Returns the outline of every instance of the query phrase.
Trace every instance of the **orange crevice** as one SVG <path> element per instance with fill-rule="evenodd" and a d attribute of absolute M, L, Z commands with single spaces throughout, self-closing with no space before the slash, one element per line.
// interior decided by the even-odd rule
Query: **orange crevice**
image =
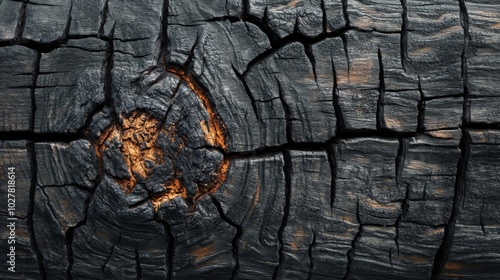
<path fill-rule="evenodd" d="M 123 124 L 116 124 L 111 126 L 108 131 L 102 135 L 103 139 L 98 141 L 101 145 L 100 155 L 105 148 L 104 142 L 116 141 L 122 143 L 121 152 L 127 164 L 129 179 L 119 178 L 114 180 L 128 193 L 132 191 L 138 180 L 145 180 L 148 176 L 149 169 L 147 166 L 148 162 L 152 164 L 157 164 L 161 163 L 162 155 L 162 151 L 156 144 L 156 140 L 159 130 L 158 121 L 148 114 L 144 112 L 134 112 L 128 116 L 120 116 Z"/>
<path fill-rule="evenodd" d="M 223 149 L 224 151 L 227 150 L 226 138 L 226 134 L 225 127 L 216 111 L 205 93 L 200 85 L 199 85 L 191 74 L 188 74 L 183 70 L 178 67 L 174 66 L 168 66 L 164 65 L 166 69 L 166 71 L 176 76 L 184 82 L 197 96 L 202 103 L 209 116 L 209 122 L 207 125 L 206 123 L 200 124 L 205 134 L 205 138 L 207 142 L 214 146 L 217 146 Z"/>
<path fill-rule="evenodd" d="M 151 201 L 156 212 L 158 210 L 162 203 L 163 203 L 176 197 L 182 197 L 183 199 L 187 199 L 187 194 L 185 189 L 178 178 L 174 178 L 170 183 L 166 184 L 165 189 L 166 191 L 157 196 L 153 197 Z"/>

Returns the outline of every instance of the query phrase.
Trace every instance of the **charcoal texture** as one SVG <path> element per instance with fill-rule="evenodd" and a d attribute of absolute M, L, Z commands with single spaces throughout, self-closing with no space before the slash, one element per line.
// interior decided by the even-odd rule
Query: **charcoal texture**
<path fill-rule="evenodd" d="M 0 0 L 0 177 L 1 279 L 500 279 L 500 13 L 500 7 L 490 0 L 422 0 L 416 1 L 346 0 L 167 0 L 129 1 L 107 0 Z M 8 208 L 8 167 L 16 168 L 16 273 L 7 270 Z"/>

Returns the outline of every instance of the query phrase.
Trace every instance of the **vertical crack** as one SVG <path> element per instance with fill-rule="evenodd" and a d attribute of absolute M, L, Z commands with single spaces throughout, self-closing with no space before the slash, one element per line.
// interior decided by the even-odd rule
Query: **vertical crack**
<path fill-rule="evenodd" d="M 181 69 L 189 69 L 192 65 L 195 54 L 196 47 L 198 47 L 199 41 L 199 33 L 197 33 L 196 39 L 191 48 L 190 49 L 188 57 Z M 188 70 L 186 70 L 187 73 Z"/>
<path fill-rule="evenodd" d="M 293 137 L 292 117 L 291 110 L 290 106 L 289 106 L 284 97 L 284 95 L 282 87 L 280 82 L 276 77 L 276 81 L 278 85 L 279 93 L 279 98 L 283 106 L 285 116 L 286 124 L 286 135 L 287 141 L 288 143 L 292 143 L 294 142 Z"/>
<path fill-rule="evenodd" d="M 27 221 L 27 229 L 30 240 L 32 250 L 35 253 L 38 264 L 41 279 L 45 280 L 47 277 L 45 269 L 43 262 L 43 257 L 38 247 L 35 236 L 34 229 L 33 218 L 35 193 L 37 180 L 37 169 L 36 154 L 33 140 L 28 142 L 28 152 L 30 155 L 30 162 L 31 176 L 29 196 L 29 203 Z"/>
<path fill-rule="evenodd" d="M 250 13 L 250 5 L 249 0 L 242 0 L 242 10 L 241 19 L 246 21 Z"/>
<path fill-rule="evenodd" d="M 100 20 L 98 32 L 98 37 L 103 37 L 108 34 L 104 34 L 104 31 L 107 20 L 107 18 L 109 11 L 109 0 L 106 0 L 100 13 Z"/>
<path fill-rule="evenodd" d="M 267 4 L 261 21 L 262 31 L 266 34 L 268 38 L 271 45 L 272 49 L 278 49 L 279 47 L 279 43 L 280 39 L 278 35 L 273 31 L 269 22 L 268 13 L 268 9 Z"/>
<path fill-rule="evenodd" d="M 75 227 L 69 227 L 66 232 L 65 235 L 65 244 L 67 251 L 67 264 L 66 275 L 66 279 L 70 280 L 73 279 L 72 276 L 72 269 L 74 262 L 73 248 L 72 245 L 74 237 L 74 230 L 78 227 L 82 225 L 82 224 L 78 223 Z M 87 221 L 83 220 L 85 221 L 83 224 Z"/>
<path fill-rule="evenodd" d="M 136 273 L 137 276 L 136 279 L 139 280 L 142 278 L 142 269 L 140 263 L 140 258 L 139 253 L 137 249 L 137 248 L 133 251 L 135 251 L 135 253 Z"/>
<path fill-rule="evenodd" d="M 175 251 L 175 241 L 171 226 L 168 222 L 164 220 L 159 218 L 157 212 L 155 212 L 155 221 L 163 225 L 165 233 L 166 241 L 167 244 L 165 253 L 165 257 L 167 273 L 167 280 L 172 280 L 173 278 L 173 270 Z"/>
<path fill-rule="evenodd" d="M 305 45 L 305 53 L 309 60 L 312 67 L 314 78 L 316 83 L 318 82 L 317 77 L 316 62 L 314 56 L 312 52 L 312 48 L 311 45 L 307 45 L 306 47 Z"/>
<path fill-rule="evenodd" d="M 350 21 L 348 11 L 348 0 L 341 0 L 342 2 L 342 10 L 344 19 L 346 23 L 346 28 L 349 28 L 350 26 Z"/>
<path fill-rule="evenodd" d="M 63 35 L 61 39 L 63 42 L 67 42 L 69 35 L 69 33 L 71 25 L 72 19 L 72 15 L 71 17 L 73 6 L 73 0 L 70 0 L 70 5 L 68 10 L 67 21 L 64 30 Z"/>
<path fill-rule="evenodd" d="M 67 262 L 66 275 L 66 279 L 70 279 L 69 280 L 73 279 L 71 273 L 74 259 L 72 245 L 73 239 L 74 227 L 69 227 L 65 234 L 65 245 L 67 249 Z"/>
<path fill-rule="evenodd" d="M 41 187 L 37 187 L 41 190 L 40 194 L 44 197 L 45 201 L 45 205 L 50 214 L 55 221 L 57 219 L 57 215 L 56 215 L 51 203 L 50 204 L 50 199 L 45 191 L 45 189 Z"/>
<path fill-rule="evenodd" d="M 173 266 L 174 262 L 175 250 L 175 241 L 170 224 L 166 222 L 162 224 L 164 224 L 164 228 L 168 239 L 168 245 L 166 253 L 167 269 L 168 269 L 167 274 L 167 278 L 168 280 L 172 280 L 173 278 L 173 272 L 174 268 Z"/>
<path fill-rule="evenodd" d="M 464 201 L 466 188 L 466 175 L 470 153 L 471 138 L 468 132 L 463 129 L 469 121 L 468 87 L 467 76 L 467 58 L 466 54 L 470 37 L 469 32 L 469 27 L 468 14 L 464 0 L 459 0 L 461 24 L 464 30 L 464 45 L 462 55 L 462 76 L 464 88 L 464 99 L 462 125 L 462 137 L 460 143 L 461 156 L 460 157 L 457 166 L 457 171 L 455 183 L 455 190 L 454 194 L 451 214 L 444 231 L 442 243 L 435 256 L 432 269 L 431 279 L 435 280 L 439 278 L 444 267 L 448 260 L 451 250 L 457 220 L 460 214 L 460 207 Z"/>
<path fill-rule="evenodd" d="M 409 139 L 405 139 L 399 138 L 399 145 L 398 154 L 396 158 L 396 183 L 398 190 L 402 183 L 401 180 L 403 170 L 406 156 L 409 146 Z M 401 205 L 401 213 L 396 220 L 395 226 L 396 230 L 396 234 L 394 240 L 397 250 L 398 256 L 400 252 L 399 241 L 399 234 L 400 234 L 399 230 L 402 222 L 406 220 L 407 215 L 409 208 L 409 200 L 410 202 L 409 193 L 409 183 L 404 183 L 406 186 L 406 192 L 405 197 Z M 391 264 L 392 266 L 392 251 L 390 251 L 390 256 Z"/>
<path fill-rule="evenodd" d="M 425 201 L 426 201 L 427 197 L 426 198 L 427 194 L 427 183 L 424 184 L 423 195 L 422 200 Z"/>
<path fill-rule="evenodd" d="M 320 7 L 322 11 L 322 23 L 323 33 L 325 33 L 325 35 L 328 31 L 328 22 L 326 10 L 325 4 L 325 0 L 321 0 Z"/>
<path fill-rule="evenodd" d="M 75 229 L 85 224 L 86 222 L 86 215 L 90 199 L 90 195 L 86 200 L 84 204 L 84 211 L 85 215 L 83 219 L 74 226 L 70 227 L 66 230 L 64 238 L 66 250 L 67 264 L 65 275 L 66 275 L 66 279 L 73 280 L 71 273 L 74 258 L 73 257 L 72 243 L 73 241 L 73 234 Z M 45 197 L 46 201 L 46 206 L 53 218 L 56 219 L 56 215 L 51 203 L 50 204 L 50 199 L 46 192 L 44 188 L 39 187 L 41 191 L 41 195 Z"/>
<path fill-rule="evenodd" d="M 299 22 L 300 24 L 299 20 L 299 16 L 297 13 L 295 20 L 294 27 L 292 35 L 296 35 L 300 34 L 302 35 L 301 31 L 300 33 Z"/>
<path fill-rule="evenodd" d="M 334 148 L 330 145 L 327 149 L 327 154 L 330 167 L 331 175 L 331 180 L 330 201 L 330 208 L 333 209 L 336 196 L 336 189 L 337 169 L 337 163 L 336 154 Z"/>
<path fill-rule="evenodd" d="M 397 155 L 395 164 L 396 168 L 396 183 L 399 184 L 401 183 L 401 178 L 405 160 L 406 156 L 409 146 L 409 140 L 404 138 L 399 138 L 399 146 L 398 153 Z"/>
<path fill-rule="evenodd" d="M 165 267 L 167 274 L 167 280 L 172 280 L 174 275 L 174 267 L 175 245 L 175 239 L 174 235 L 172 231 L 172 227 L 168 221 L 159 217 L 157 212 L 155 210 L 154 216 L 154 220 L 159 223 L 163 225 L 163 229 L 165 232 L 166 247 L 165 250 Z M 150 196 L 149 192 L 148 193 Z"/>
<path fill-rule="evenodd" d="M 396 230 L 396 235 L 394 239 L 394 241 L 396 245 L 398 256 L 400 252 L 399 239 L 399 234 L 400 234 L 399 230 L 402 222 L 406 220 L 406 218 L 409 208 L 409 184 L 406 184 L 406 194 L 401 206 L 402 210 L 401 214 L 400 214 L 396 220 L 395 226 Z M 392 258 L 391 261 L 392 263 Z"/>
<path fill-rule="evenodd" d="M 106 267 L 114 252 L 115 247 L 120 243 L 122 236 L 122 232 L 120 232 L 119 235 L 118 239 L 112 246 L 110 254 L 109 254 L 105 260 L 104 264 L 101 266 L 101 270 L 103 271 L 107 268 Z"/>
<path fill-rule="evenodd" d="M 469 18 L 467 9 L 465 4 L 465 0 L 459 0 L 460 12 L 460 16 L 461 24 L 463 28 L 464 32 L 464 54 L 466 49 L 467 51 L 468 44 L 470 40 L 469 22 Z M 465 67 L 463 67 L 462 70 L 463 72 L 462 74 L 465 78 L 467 75 Z"/>
<path fill-rule="evenodd" d="M 225 0 L 225 4 L 226 16 L 229 17 L 230 16 L 230 12 L 228 6 L 228 0 Z"/>
<path fill-rule="evenodd" d="M 293 170 L 291 158 L 289 151 L 283 151 L 284 163 L 284 167 L 283 167 L 285 178 L 285 198 L 284 213 L 283 217 L 282 222 L 278 231 L 278 237 L 279 245 L 278 256 L 279 254 L 278 264 L 275 269 L 272 278 L 274 280 L 276 280 L 280 271 L 282 270 L 282 266 L 285 259 L 284 252 L 284 246 L 283 237 L 284 233 L 288 220 L 290 204 L 291 196 L 291 187 L 292 183 L 291 178 Z"/>
<path fill-rule="evenodd" d="M 467 9 L 464 0 L 459 0 L 460 12 L 460 16 L 461 22 L 464 32 L 464 42 L 463 49 L 461 57 L 461 69 L 462 73 L 461 74 L 463 81 L 464 95 L 463 118 L 463 126 L 470 122 L 469 94 L 468 84 L 467 57 L 467 52 L 469 45 L 470 40 L 469 23 L 469 19 Z"/>
<path fill-rule="evenodd" d="M 93 198 L 94 191 L 101 182 L 101 175 L 99 175 L 92 189 L 92 193 L 87 197 L 84 203 L 84 216 L 82 220 L 78 222 L 75 226 L 68 228 L 65 234 L 65 243 L 67 250 L 67 260 L 68 260 L 66 272 L 66 279 L 72 280 L 72 269 L 74 262 L 73 245 L 74 235 L 74 231 L 87 223 L 88 212 L 89 206 Z"/>
<path fill-rule="evenodd" d="M 421 82 L 421 78 L 422 77 L 418 76 L 418 90 L 420 94 L 420 100 L 418 104 L 418 113 L 417 128 L 417 132 L 424 132 L 425 130 L 425 105 L 426 105 L 425 101 L 425 97 L 422 89 Z"/>
<path fill-rule="evenodd" d="M 111 39 L 107 43 L 106 58 L 104 62 L 105 75 L 104 80 L 104 84 L 105 102 L 111 113 L 112 119 L 115 124 L 118 119 L 114 100 L 112 86 L 112 73 L 114 62 L 114 44 L 113 40 L 114 34 L 114 25 L 110 33 Z"/>
<path fill-rule="evenodd" d="M 384 70 L 383 61 L 381 51 L 379 47 L 378 51 L 379 71 L 379 89 L 378 87 L 379 94 L 379 98 L 377 104 L 377 109 L 376 122 L 377 128 L 378 130 L 382 130 L 386 129 L 385 124 L 384 110 L 385 100 L 385 91 Z"/>
<path fill-rule="evenodd" d="M 235 279 L 237 278 L 240 266 L 239 261 L 239 248 L 238 243 L 243 233 L 243 231 L 242 227 L 229 219 L 225 214 L 220 203 L 215 197 L 211 195 L 210 198 L 211 196 L 212 201 L 216 207 L 222 220 L 224 221 L 236 229 L 236 233 L 231 242 L 232 246 L 232 252 L 235 263 L 230 279 Z"/>
<path fill-rule="evenodd" d="M 159 50 L 158 54 L 157 63 L 165 65 L 168 60 L 168 53 L 167 51 L 169 46 L 168 33 L 168 27 L 169 5 L 169 0 L 164 0 L 163 3 L 162 13 L 161 20 L 161 26 L 159 36 Z"/>
<path fill-rule="evenodd" d="M 482 202 L 482 204 L 480 212 L 480 223 L 483 234 L 484 235 L 486 235 L 486 233 L 484 224 L 483 215 L 484 208 L 485 202 L 483 197 Z"/>
<path fill-rule="evenodd" d="M 336 123 L 337 129 L 336 134 L 339 135 L 343 132 L 345 131 L 345 124 L 342 112 L 341 110 L 339 98 L 338 81 L 336 70 L 333 58 L 332 56 L 331 60 L 333 76 L 333 82 L 332 97 L 334 110 L 336 117 L 337 121 Z"/>
<path fill-rule="evenodd" d="M 312 242 L 309 246 L 308 250 L 309 266 L 309 270 L 307 279 L 309 280 L 312 279 L 314 266 L 315 259 L 314 261 L 313 251 L 316 245 L 316 234 L 314 230 L 312 230 L 312 234 L 313 238 Z"/>
<path fill-rule="evenodd" d="M 105 100 L 95 105 L 90 109 L 90 113 L 87 116 L 83 125 L 78 128 L 76 132 L 77 135 L 85 135 L 87 130 L 96 114 L 101 111 L 107 107 L 111 109 L 112 100 L 111 86 L 111 82 L 109 82 L 108 86 L 108 80 L 111 81 L 112 78 L 111 75 L 111 69 L 108 69 L 108 65 L 113 62 L 109 58 L 110 49 L 109 44 L 112 44 L 112 40 L 106 40 L 108 45 L 105 54 L 106 55 L 102 62 L 101 69 L 101 77 L 104 77 L 103 89 Z"/>
<path fill-rule="evenodd" d="M 356 211 L 356 215 L 357 221 L 359 225 L 358 230 L 354 238 L 351 243 L 351 249 L 348 251 L 347 256 L 348 262 L 346 272 L 343 279 L 346 280 L 346 279 L 350 279 L 353 267 L 355 252 L 357 248 L 357 244 L 359 240 L 361 237 L 361 235 L 363 228 L 360 217 L 359 204 L 359 198 L 358 196 L 356 203 L 357 206 Z"/>
<path fill-rule="evenodd" d="M 174 90 L 172 95 L 167 109 L 160 121 L 159 127 L 164 127 L 166 123 L 168 117 L 173 107 L 174 100 L 176 100 L 177 95 L 182 84 L 183 84 L 183 80 L 181 79 L 180 78 Z"/>
<path fill-rule="evenodd" d="M 251 92 L 249 87 L 245 79 L 242 74 L 241 75 L 232 63 L 232 68 L 235 74 L 239 80 L 240 80 L 244 87 L 245 91 L 251 102 L 254 113 L 256 118 L 259 122 L 263 123 L 263 120 L 259 118 L 259 116 L 255 98 L 254 97 Z"/>
<path fill-rule="evenodd" d="M 389 248 L 389 259 L 391 267 L 393 266 L 392 253 L 392 248 L 393 247 Z M 399 252 L 399 249 L 398 250 Z"/>
<path fill-rule="evenodd" d="M 435 256 L 433 263 L 431 278 L 433 280 L 439 279 L 441 273 L 448 260 L 451 250 L 456 223 L 460 213 L 460 206 L 462 205 L 465 195 L 466 174 L 470 153 L 470 145 L 471 141 L 470 136 L 467 131 L 462 130 L 462 138 L 460 143 L 461 155 L 458 162 L 453 201 L 451 214 L 447 224 L 445 227 L 442 242 Z"/>
<path fill-rule="evenodd" d="M 348 50 L 347 39 L 345 35 L 346 34 L 342 34 L 338 37 L 340 37 L 343 43 L 343 46 L 346 59 L 347 65 L 348 78 L 350 75 L 350 65 L 349 54 Z"/>
<path fill-rule="evenodd" d="M 21 7 L 18 14 L 18 20 L 16 24 L 14 36 L 14 40 L 16 40 L 18 41 L 22 39 L 22 36 L 26 22 L 26 11 L 29 0 L 24 0 L 21 5 Z"/>
<path fill-rule="evenodd" d="M 37 81 L 40 72 L 40 68 L 41 54 L 39 51 L 36 51 L 35 58 L 33 63 L 33 67 L 34 71 L 32 77 L 32 82 L 30 88 L 30 93 L 32 112 L 29 125 L 30 125 L 30 131 L 35 132 L 35 117 L 37 108 L 36 107 L 36 98 L 35 93 Z"/>
<path fill-rule="evenodd" d="M 401 35 L 400 38 L 400 48 L 401 64 L 403 68 L 403 69 L 406 73 L 406 66 L 408 42 L 408 25 L 407 4 L 407 0 L 400 0 L 401 2 L 402 9 L 403 9 L 401 17 L 402 17 Z"/>

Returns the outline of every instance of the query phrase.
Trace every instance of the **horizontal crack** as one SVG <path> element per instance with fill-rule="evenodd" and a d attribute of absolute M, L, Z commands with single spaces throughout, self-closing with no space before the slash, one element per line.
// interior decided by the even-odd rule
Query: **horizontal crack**
<path fill-rule="evenodd" d="M 409 138 L 416 137 L 420 135 L 425 135 L 422 133 L 401 133 L 392 131 L 384 130 L 377 131 L 373 130 L 348 130 L 342 131 L 341 135 L 335 136 L 324 142 L 300 142 L 286 143 L 281 145 L 260 147 L 254 150 L 245 151 L 223 152 L 224 155 L 230 159 L 233 158 L 250 157 L 272 155 L 285 151 L 293 150 L 310 151 L 320 151 L 327 150 L 332 145 L 338 143 L 342 140 L 361 138 L 379 138 L 386 139 Z"/>
<path fill-rule="evenodd" d="M 86 136 L 82 133 L 77 134 L 75 133 L 68 133 L 50 132 L 38 133 L 30 131 L 14 131 L 10 132 L 2 131 L 0 133 L 0 140 L 9 140 L 13 141 L 20 140 L 29 140 L 35 142 L 61 142 L 66 143 L 82 139 L 86 139 Z"/>

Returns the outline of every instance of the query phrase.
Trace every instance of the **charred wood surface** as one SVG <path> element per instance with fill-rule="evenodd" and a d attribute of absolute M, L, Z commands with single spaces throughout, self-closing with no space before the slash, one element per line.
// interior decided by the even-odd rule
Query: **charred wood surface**
<path fill-rule="evenodd" d="M 7 187 L 0 188 L 1 279 L 496 279 L 500 279 L 500 65 L 500 7 L 491 0 L 423 0 L 415 1 L 347 0 L 275 1 L 253 0 L 160 0 L 136 1 L 97 0 L 0 0 L 0 177 L 3 187 L 7 181 L 7 167 L 16 167 L 16 273 L 7 270 L 8 230 Z"/>

